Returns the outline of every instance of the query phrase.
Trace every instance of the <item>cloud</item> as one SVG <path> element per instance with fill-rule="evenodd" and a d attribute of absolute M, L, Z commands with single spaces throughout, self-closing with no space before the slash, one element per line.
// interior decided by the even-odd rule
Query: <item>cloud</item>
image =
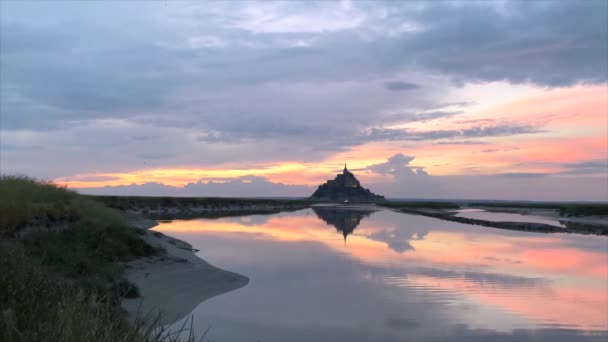
<path fill-rule="evenodd" d="M 49 3 L 0 2 L 0 104 L 3 170 L 51 178 L 91 172 L 140 170 L 144 164 L 201 166 L 227 162 L 324 161 L 340 152 L 353 151 L 361 144 L 402 141 L 441 144 L 471 141 L 484 138 L 538 133 L 553 127 L 497 120 L 457 122 L 468 126 L 424 126 L 425 130 L 395 129 L 398 124 L 454 119 L 493 101 L 467 93 L 462 95 L 460 86 L 501 81 L 511 92 L 523 87 L 544 88 L 606 83 L 606 3 L 601 1 L 519 2 L 373 2 L 318 2 L 311 5 L 294 2 L 213 2 L 209 3 L 119 2 L 55 2 Z M 592 168 L 572 167 L 569 172 L 583 172 Z M 27 146 L 44 146 L 42 151 Z"/>
<path fill-rule="evenodd" d="M 151 182 L 145 183 L 140 185 L 134 184 L 123 186 L 108 186 L 97 188 L 80 188 L 75 190 L 81 193 L 99 195 L 120 195 L 143 196 L 184 196 L 207 197 L 306 197 L 313 193 L 314 187 L 298 185 L 289 185 L 272 182 L 263 177 L 255 176 L 244 176 L 233 179 L 229 179 L 213 178 L 193 183 L 189 183 L 182 187 L 176 187 L 159 183 Z"/>
<path fill-rule="evenodd" d="M 529 178 L 546 177 L 552 175 L 548 173 L 532 172 L 512 172 L 510 173 L 504 173 L 494 174 L 493 176 L 499 177 L 518 178 Z"/>
<path fill-rule="evenodd" d="M 507 124 L 488 125 L 476 126 L 458 130 L 441 130 L 417 131 L 406 129 L 380 128 L 372 128 L 359 137 L 361 140 L 374 141 L 423 141 L 445 139 L 470 138 L 478 138 L 540 133 L 544 131 L 533 125 L 525 124 L 517 124 L 505 123 Z"/>
<path fill-rule="evenodd" d="M 388 90 L 395 91 L 401 91 L 414 90 L 420 88 L 420 86 L 416 84 L 412 83 L 405 82 L 399 81 L 390 81 L 384 83 L 384 88 Z"/>
<path fill-rule="evenodd" d="M 388 198 L 452 199 L 486 199 L 551 201 L 582 200 L 607 201 L 608 185 L 605 180 L 605 174 L 589 174 L 582 177 L 574 177 L 558 173 L 522 172 L 510 172 L 490 174 L 458 175 L 431 175 L 424 170 L 424 166 L 415 166 L 411 165 L 415 157 L 398 153 L 389 158 L 383 163 L 368 165 L 364 170 L 379 174 L 392 176 L 392 181 L 384 183 L 366 184 L 371 190 Z M 594 161 L 575 164 L 597 166 Z"/>
<path fill-rule="evenodd" d="M 416 158 L 413 156 L 407 156 L 401 153 L 398 153 L 389 158 L 385 163 L 374 164 L 367 166 L 366 170 L 380 174 L 394 176 L 396 180 L 400 180 L 404 178 L 413 177 L 423 177 L 428 176 L 423 167 L 411 166 L 410 163 Z"/>
<path fill-rule="evenodd" d="M 442 141 L 434 143 L 437 145 L 483 145 L 488 144 L 487 142 L 479 141 L 468 140 L 465 140 L 461 141 Z"/>
<path fill-rule="evenodd" d="M 387 122 L 393 121 L 397 123 L 423 122 L 437 119 L 448 118 L 459 115 L 464 113 L 464 111 L 429 111 L 431 112 L 411 113 L 407 113 L 393 114 L 388 116 L 385 120 Z"/>
<path fill-rule="evenodd" d="M 591 160 L 568 163 L 563 164 L 560 166 L 566 170 L 561 172 L 563 174 L 570 174 L 574 175 L 583 174 L 598 174 L 606 176 L 608 175 L 608 161 L 605 159 L 600 159 L 596 160 Z"/>
<path fill-rule="evenodd" d="M 493 149 L 485 149 L 480 152 L 484 153 L 490 153 L 501 152 L 505 152 L 519 150 L 520 148 L 513 146 L 510 146 L 501 148 Z"/>

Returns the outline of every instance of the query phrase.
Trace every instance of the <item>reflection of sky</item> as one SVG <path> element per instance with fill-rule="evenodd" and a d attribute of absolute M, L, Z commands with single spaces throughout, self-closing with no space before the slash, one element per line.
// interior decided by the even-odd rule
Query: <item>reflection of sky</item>
<path fill-rule="evenodd" d="M 250 277 L 250 284 L 241 289 L 209 300 L 194 310 L 196 326 L 203 330 L 210 324 L 212 328 L 211 339 L 234 341 L 247 340 L 322 340 L 333 341 L 425 339 L 459 336 L 463 339 L 501 336 L 507 339 L 521 339 L 529 333 L 552 340 L 582 338 L 571 334 L 583 333 L 586 338 L 595 338 L 598 331 L 608 331 L 607 258 L 606 237 L 559 234 L 539 234 L 491 229 L 386 211 L 377 212 L 362 220 L 345 244 L 341 234 L 316 217 L 310 209 L 292 213 L 211 220 L 176 221 L 159 225 L 156 229 L 190 242 L 212 264 Z"/>

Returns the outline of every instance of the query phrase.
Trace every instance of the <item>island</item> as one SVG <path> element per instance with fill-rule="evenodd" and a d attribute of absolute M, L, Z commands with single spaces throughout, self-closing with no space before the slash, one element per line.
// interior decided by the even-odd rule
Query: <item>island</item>
<path fill-rule="evenodd" d="M 309 197 L 309 200 L 323 202 L 356 203 L 375 203 L 385 201 L 384 197 L 373 193 L 368 189 L 364 188 L 357 179 L 354 174 L 349 171 L 345 163 L 344 168 L 342 173 L 337 175 L 333 180 L 329 180 L 325 183 L 319 186 L 317 190 Z"/>

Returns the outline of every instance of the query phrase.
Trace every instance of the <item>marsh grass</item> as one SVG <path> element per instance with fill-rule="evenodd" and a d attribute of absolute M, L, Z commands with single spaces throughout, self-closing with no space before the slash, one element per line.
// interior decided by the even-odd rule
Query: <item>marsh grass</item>
<path fill-rule="evenodd" d="M 139 290 L 125 278 L 123 262 L 139 257 L 160 254 L 164 252 L 148 245 L 141 237 L 144 232 L 130 226 L 122 214 L 96 201 L 50 183 L 23 176 L 4 176 L 0 177 L 0 341 L 177 341 L 176 334 L 154 324 L 138 318 L 132 325 L 119 305 L 122 297 L 138 297 Z M 185 339 L 195 340 L 191 333 Z M 183 331 L 179 334 L 180 340 L 184 340 Z"/>

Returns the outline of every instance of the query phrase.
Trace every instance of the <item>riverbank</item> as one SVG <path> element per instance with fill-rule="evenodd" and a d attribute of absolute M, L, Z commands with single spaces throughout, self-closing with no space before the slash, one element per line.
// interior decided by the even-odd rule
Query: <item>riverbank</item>
<path fill-rule="evenodd" d="M 176 341 L 177 337 L 164 329 L 158 313 L 162 311 L 162 318 L 176 318 L 189 312 L 196 305 L 207 298 L 246 285 L 247 278 L 212 266 L 197 257 L 188 244 L 153 231 L 146 230 L 156 223 L 144 218 L 119 212 L 95 200 L 50 183 L 22 176 L 1 176 L 0 181 L 0 297 L 0 341 Z M 195 336 L 188 336 L 186 341 L 195 340 Z M 131 303 L 139 303 L 136 311 Z"/>
<path fill-rule="evenodd" d="M 396 211 L 408 214 L 426 216 L 448 221 L 494 228 L 512 230 L 533 232 L 546 233 L 568 233 L 581 234 L 608 235 L 608 225 L 602 224 L 592 224 L 568 221 L 564 221 L 565 227 L 561 227 L 543 223 L 525 222 L 514 222 L 492 221 L 455 216 L 454 211 L 438 210 L 427 210 L 403 208 L 396 209 Z"/>
<path fill-rule="evenodd" d="M 121 305 L 128 312 L 129 318 L 133 321 L 142 316 L 151 319 L 157 324 L 164 325 L 172 323 L 182 318 L 193 310 L 198 305 L 207 299 L 245 286 L 250 281 L 247 277 L 215 267 L 198 257 L 191 245 L 185 242 L 160 233 L 148 230 L 157 224 L 153 221 L 131 215 L 129 222 L 146 232 L 142 236 L 144 241 L 154 247 L 165 251 L 165 255 L 140 258 L 126 263 L 126 278 L 138 287 L 141 298 L 124 298 Z"/>
<path fill-rule="evenodd" d="M 479 206 L 478 209 L 482 209 L 488 212 L 505 213 L 513 213 L 523 215 L 535 216 L 543 218 L 555 220 L 565 224 L 568 223 L 572 223 L 588 225 L 603 225 L 608 226 L 608 215 L 598 215 L 576 216 L 565 216 L 561 214 L 559 209 L 549 209 L 527 208 L 496 207 L 489 207 Z"/>

